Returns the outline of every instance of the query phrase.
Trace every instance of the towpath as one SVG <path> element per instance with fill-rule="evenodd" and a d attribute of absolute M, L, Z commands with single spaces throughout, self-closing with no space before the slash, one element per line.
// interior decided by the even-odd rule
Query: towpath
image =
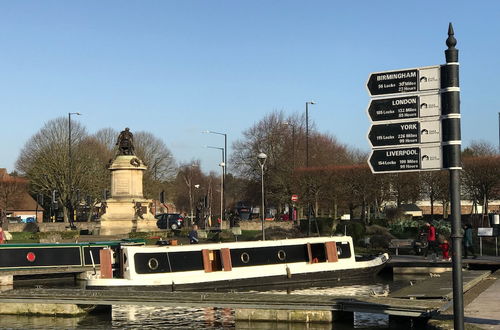
<path fill-rule="evenodd" d="M 495 282 L 481 293 L 470 303 L 466 306 L 464 311 L 465 317 L 465 322 L 468 323 L 473 324 L 483 329 L 500 329 L 500 271 L 496 271 L 489 279 Z"/>

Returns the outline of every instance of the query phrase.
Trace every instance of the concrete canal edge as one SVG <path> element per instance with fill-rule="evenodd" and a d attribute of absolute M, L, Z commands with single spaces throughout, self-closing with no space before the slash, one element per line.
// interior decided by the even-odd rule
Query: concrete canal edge
<path fill-rule="evenodd" d="M 331 323 L 335 320 L 334 313 L 336 313 L 329 310 L 318 310 L 314 311 L 310 310 L 274 310 L 252 309 L 235 309 L 235 319 L 243 321 L 272 321 L 281 322 L 304 323 Z"/>
<path fill-rule="evenodd" d="M 55 316 L 68 316 L 72 317 L 87 314 L 95 309 L 95 305 L 64 304 L 47 303 L 2 303 L 0 306 L 0 314 L 21 315 L 32 315 Z"/>

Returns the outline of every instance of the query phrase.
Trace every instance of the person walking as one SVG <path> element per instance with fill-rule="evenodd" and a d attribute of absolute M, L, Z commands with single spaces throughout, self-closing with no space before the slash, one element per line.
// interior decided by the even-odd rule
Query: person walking
<path fill-rule="evenodd" d="M 442 251 L 442 257 L 443 261 L 450 261 L 451 259 L 449 255 L 450 246 L 448 241 L 446 240 L 444 240 L 442 244 L 439 245 Z"/>
<path fill-rule="evenodd" d="M 426 223 L 427 233 L 427 243 L 428 243 L 424 256 L 426 260 L 430 248 L 433 252 L 432 259 L 435 261 L 437 257 L 437 246 L 436 235 L 436 231 L 435 227 L 431 224 L 430 223 Z"/>
<path fill-rule="evenodd" d="M 198 226 L 195 223 L 192 227 L 192 230 L 189 232 L 188 237 L 191 245 L 192 244 L 197 244 L 199 242 L 197 228 L 198 230 Z"/>
<path fill-rule="evenodd" d="M 4 232 L 2 227 L 0 227 L 0 244 L 2 244 L 6 243 L 6 237 L 5 232 Z"/>
<path fill-rule="evenodd" d="M 464 238 L 463 242 L 464 254 L 464 258 L 468 258 L 468 251 L 470 251 L 473 256 L 473 258 L 477 258 L 477 257 L 474 251 L 473 242 L 473 233 L 472 226 L 471 224 L 468 224 L 464 225 Z"/>

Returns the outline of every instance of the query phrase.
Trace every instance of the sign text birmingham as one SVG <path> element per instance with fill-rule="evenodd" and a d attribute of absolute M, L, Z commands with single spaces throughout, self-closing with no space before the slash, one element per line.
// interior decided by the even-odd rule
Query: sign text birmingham
<path fill-rule="evenodd" d="M 377 81 L 390 80 L 396 79 L 411 78 L 417 78 L 417 72 L 416 70 L 414 71 L 406 72 L 392 73 L 377 75 Z"/>

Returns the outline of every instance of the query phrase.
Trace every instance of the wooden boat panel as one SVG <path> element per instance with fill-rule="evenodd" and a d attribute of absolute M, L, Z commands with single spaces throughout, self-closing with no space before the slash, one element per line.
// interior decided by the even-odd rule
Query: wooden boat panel
<path fill-rule="evenodd" d="M 338 257 L 337 250 L 335 242 L 330 242 L 332 241 L 328 242 L 325 242 L 325 252 L 327 257 L 327 261 L 330 262 L 338 262 Z"/>
<path fill-rule="evenodd" d="M 222 266 L 224 271 L 231 271 L 232 269 L 232 263 L 231 259 L 230 250 L 229 248 L 221 248 L 221 256 Z"/>
<path fill-rule="evenodd" d="M 99 252 L 99 256 L 102 261 L 102 263 L 100 269 L 100 278 L 113 278 L 112 259 L 112 253 L 113 253 L 111 249 L 101 249 Z"/>

